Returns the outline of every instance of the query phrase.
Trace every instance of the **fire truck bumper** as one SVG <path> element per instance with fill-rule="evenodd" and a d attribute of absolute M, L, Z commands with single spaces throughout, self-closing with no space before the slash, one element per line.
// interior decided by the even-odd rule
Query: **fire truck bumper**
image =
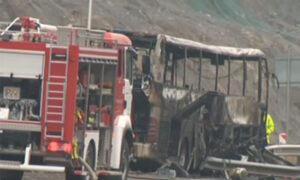
<path fill-rule="evenodd" d="M 10 170 L 27 171 L 36 171 L 55 172 L 65 172 L 65 166 L 58 166 L 40 165 L 33 165 L 29 164 L 30 160 L 31 152 L 31 145 L 30 145 L 26 147 L 25 151 L 24 162 L 22 165 L 20 161 L 2 160 L 0 160 L 0 169 L 5 170 Z"/>
<path fill-rule="evenodd" d="M 65 172 L 65 167 L 57 166 L 53 166 L 39 165 L 21 164 L 17 161 L 0 161 L 0 169 L 6 170 L 10 170 L 27 171 L 36 171 L 53 172 Z"/>

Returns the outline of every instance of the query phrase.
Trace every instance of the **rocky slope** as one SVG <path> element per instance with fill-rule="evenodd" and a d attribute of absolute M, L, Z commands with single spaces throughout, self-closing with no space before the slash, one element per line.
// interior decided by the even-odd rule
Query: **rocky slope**
<path fill-rule="evenodd" d="M 297 0 L 251 0 L 228 0 L 224 1 L 216 0 L 94 0 L 93 13 L 93 19 L 92 23 L 94 28 L 122 29 L 147 32 L 157 32 L 164 33 L 195 40 L 211 44 L 258 48 L 262 49 L 266 54 L 271 63 L 271 68 L 274 72 L 274 60 L 278 57 L 286 57 L 288 49 L 296 56 L 300 58 L 300 31 L 298 30 L 300 26 L 300 10 L 299 12 L 300 4 Z M 43 23 L 62 25 L 73 24 L 82 26 L 86 26 L 87 22 L 87 18 L 88 0 L 0 0 L 0 21 L 9 21 L 18 16 L 30 16 L 40 18 Z M 293 143 L 299 143 L 299 136 L 295 130 L 300 124 L 298 116 L 300 115 L 299 108 L 300 101 L 294 100 L 298 98 L 298 89 L 292 88 L 293 100 L 291 103 L 291 121 L 286 123 L 286 94 L 284 86 L 278 90 L 273 83 L 271 93 L 271 97 L 270 101 L 271 107 L 270 111 L 274 118 L 276 125 L 276 133 L 287 131 L 289 132 L 289 141 Z"/>

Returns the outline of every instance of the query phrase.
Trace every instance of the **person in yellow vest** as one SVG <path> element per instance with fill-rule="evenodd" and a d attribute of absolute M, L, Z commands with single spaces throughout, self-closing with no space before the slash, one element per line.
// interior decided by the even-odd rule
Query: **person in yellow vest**
<path fill-rule="evenodd" d="M 270 135 L 274 132 L 275 128 L 275 125 L 273 119 L 270 114 L 266 114 L 265 112 L 264 119 L 266 131 L 266 138 L 267 144 L 270 144 Z"/>

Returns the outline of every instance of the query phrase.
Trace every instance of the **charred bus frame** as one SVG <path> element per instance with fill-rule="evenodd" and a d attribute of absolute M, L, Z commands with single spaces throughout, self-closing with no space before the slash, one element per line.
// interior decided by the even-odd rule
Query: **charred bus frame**
<path fill-rule="evenodd" d="M 167 158 L 171 156 L 178 156 L 178 151 L 183 134 L 180 125 L 185 118 L 197 111 L 203 103 L 201 97 L 210 92 L 212 96 L 219 96 L 226 97 L 234 95 L 241 97 L 246 97 L 249 88 L 247 86 L 248 77 L 255 75 L 257 87 L 255 91 L 255 105 L 257 117 L 260 116 L 256 121 L 258 127 L 262 127 L 263 122 L 261 117 L 262 112 L 260 108 L 262 104 L 268 105 L 269 78 L 268 77 L 268 63 L 263 52 L 257 49 L 243 48 L 237 48 L 209 45 L 185 39 L 159 34 L 145 34 L 129 32 L 122 32 L 131 38 L 133 44 L 139 55 L 142 66 L 139 73 L 134 72 L 140 76 L 135 76 L 135 84 L 134 89 L 133 114 L 134 130 L 136 134 L 137 140 L 134 145 L 134 156 L 138 159 L 154 159 L 159 161 Z M 243 64 L 238 70 L 242 72 L 242 80 L 237 82 L 242 84 L 241 91 L 236 94 L 237 88 L 232 86 L 235 77 L 233 64 L 238 61 Z M 214 66 L 213 70 L 216 74 L 206 82 L 204 78 L 207 74 L 206 61 L 208 60 Z M 221 72 L 223 72 L 225 63 L 227 71 L 226 88 L 223 88 L 224 82 L 224 77 L 220 77 Z M 187 68 L 192 66 L 198 72 L 191 75 L 191 70 Z M 212 88 L 206 90 L 207 84 L 213 82 Z M 248 74 L 254 69 L 258 75 Z M 198 83 L 189 83 L 193 77 Z M 248 65 L 251 62 L 257 63 L 255 67 Z M 196 64 L 188 64 L 191 58 Z M 151 84 L 146 86 L 143 84 Z M 145 106 L 144 110 L 141 106 Z M 177 71 L 181 68 L 180 72 Z"/>

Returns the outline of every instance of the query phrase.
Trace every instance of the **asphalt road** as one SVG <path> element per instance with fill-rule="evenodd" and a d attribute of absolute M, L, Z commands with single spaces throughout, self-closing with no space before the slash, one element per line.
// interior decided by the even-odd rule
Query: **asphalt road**
<path fill-rule="evenodd" d="M 54 173 L 36 172 L 25 172 L 23 178 L 23 180 L 65 180 L 64 173 Z M 128 180 L 167 180 L 170 178 L 165 178 L 157 176 L 149 175 L 141 175 L 131 174 Z M 202 179 L 197 179 L 198 180 L 220 180 L 222 179 L 208 178 L 200 178 Z M 178 180 L 184 180 L 181 178 L 175 178 Z M 196 179 L 189 179 L 190 180 L 196 180 Z"/>
<path fill-rule="evenodd" d="M 23 180 L 65 180 L 65 178 L 64 173 L 55 173 L 51 172 L 53 173 L 39 172 L 25 172 L 23 178 Z"/>

